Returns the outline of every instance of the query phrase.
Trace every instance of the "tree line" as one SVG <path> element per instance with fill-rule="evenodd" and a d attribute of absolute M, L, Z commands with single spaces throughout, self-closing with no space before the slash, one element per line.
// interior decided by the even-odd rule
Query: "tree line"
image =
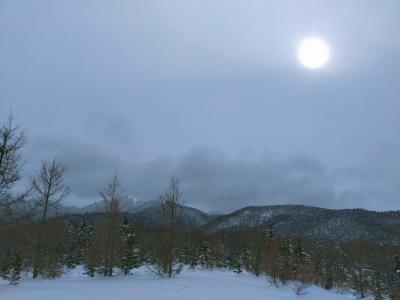
<path fill-rule="evenodd" d="M 26 188 L 21 187 L 22 158 L 20 153 L 25 141 L 25 133 L 10 116 L 0 129 L 0 277 L 16 285 L 24 274 L 34 277 L 55 278 L 80 265 L 88 277 L 100 276 L 128 275 L 144 265 L 160 276 L 171 277 L 180 273 L 184 268 L 199 269 L 227 269 L 239 274 L 244 271 L 252 273 L 256 276 L 264 276 L 273 285 L 290 285 L 299 296 L 312 284 L 342 292 L 350 290 L 361 297 L 372 296 L 376 299 L 400 299 L 400 246 L 376 244 L 365 240 L 355 240 L 344 242 L 306 237 L 289 238 L 277 235 L 272 225 L 260 222 L 256 227 L 244 230 L 222 230 L 210 233 L 191 227 L 184 222 L 183 199 L 178 178 L 172 177 L 166 191 L 159 195 L 160 224 L 152 226 L 146 226 L 120 210 L 123 191 L 118 175 L 114 174 L 107 185 L 99 191 L 100 204 L 104 212 L 88 216 L 57 216 L 57 206 L 70 192 L 65 183 L 66 165 L 56 160 L 44 161 Z"/>

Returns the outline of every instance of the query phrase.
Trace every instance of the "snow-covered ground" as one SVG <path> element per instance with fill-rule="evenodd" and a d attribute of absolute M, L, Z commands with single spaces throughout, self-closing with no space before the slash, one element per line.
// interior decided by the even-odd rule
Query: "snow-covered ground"
<path fill-rule="evenodd" d="M 92 278 L 82 275 L 79 269 L 73 271 L 59 279 L 53 280 L 40 280 L 25 279 L 17 286 L 9 286 L 5 281 L 0 281 L 0 300 L 87 300 L 91 299 L 100 300 L 122 300 L 126 299 L 147 300 L 181 300 L 185 299 L 200 300 L 244 300 L 248 299 L 255 300 L 292 300 L 296 299 L 309 300 L 337 300 L 356 299 L 350 295 L 341 295 L 315 287 L 308 287 L 307 294 L 297 297 L 290 286 L 276 288 L 268 284 L 265 277 L 258 277 L 248 274 L 237 274 L 227 271 L 193 271 L 187 270 L 177 277 L 169 279 L 156 277 L 145 268 L 142 268 L 133 275 L 129 276 L 118 276 L 111 278 L 98 277 Z"/>

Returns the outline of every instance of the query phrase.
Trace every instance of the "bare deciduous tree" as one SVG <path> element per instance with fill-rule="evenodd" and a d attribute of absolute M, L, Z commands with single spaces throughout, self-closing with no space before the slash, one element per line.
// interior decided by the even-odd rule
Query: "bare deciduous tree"
<path fill-rule="evenodd" d="M 23 164 L 21 159 L 20 150 L 25 142 L 25 136 L 24 132 L 19 125 L 15 125 L 12 114 L 10 114 L 7 121 L 0 127 L 0 209 L 9 208 L 12 203 L 11 190 L 12 188 L 21 177 L 21 172 Z M 13 199 L 19 199 L 17 197 Z"/>
<path fill-rule="evenodd" d="M 121 208 L 120 208 L 123 190 L 119 181 L 117 173 L 115 173 L 105 189 L 99 192 L 102 199 L 102 205 L 104 205 L 106 218 L 103 226 L 99 226 L 99 230 L 105 231 L 100 235 L 104 237 L 104 244 L 102 245 L 103 259 L 103 265 L 104 269 L 103 272 L 104 276 L 112 276 L 113 272 L 113 268 L 118 264 L 116 255 L 119 239 L 118 231 L 121 220 Z"/>
<path fill-rule="evenodd" d="M 38 233 L 36 239 L 36 243 L 33 267 L 33 276 L 34 278 L 38 276 L 41 263 L 42 242 L 45 229 L 46 229 L 46 222 L 48 215 L 50 209 L 56 209 L 57 205 L 69 194 L 69 189 L 64 183 L 66 168 L 66 166 L 55 160 L 50 161 L 52 162 L 43 161 L 36 178 L 32 179 L 32 184 L 34 199 L 34 206 L 39 215 L 39 224 Z"/>
<path fill-rule="evenodd" d="M 179 260 L 179 249 L 181 238 L 180 233 L 180 229 L 183 222 L 182 207 L 182 194 L 179 185 L 179 179 L 175 177 L 172 177 L 168 189 L 158 198 L 160 199 L 162 223 L 161 228 L 161 234 L 158 252 L 155 260 L 153 264 L 158 274 L 166 274 L 170 277 L 175 274 L 177 274 L 181 271 L 183 266 Z"/>

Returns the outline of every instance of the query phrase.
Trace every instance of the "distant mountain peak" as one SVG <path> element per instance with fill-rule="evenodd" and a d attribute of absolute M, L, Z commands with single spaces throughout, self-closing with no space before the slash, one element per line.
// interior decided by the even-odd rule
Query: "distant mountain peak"
<path fill-rule="evenodd" d="M 284 236 L 306 236 L 324 239 L 347 240 L 357 238 L 364 238 L 382 243 L 391 243 L 400 244 L 400 211 L 378 212 L 361 209 L 329 209 L 310 206 L 289 205 L 248 206 L 227 214 L 217 215 L 207 214 L 197 209 L 182 205 L 182 209 L 185 223 L 198 228 L 207 232 L 215 232 L 221 230 L 245 230 L 257 226 L 271 226 L 277 234 Z M 151 226 L 160 224 L 161 216 L 160 202 L 156 200 L 148 201 L 137 200 L 133 197 L 125 197 L 121 203 L 122 211 L 135 221 Z M 70 207 L 62 207 L 58 211 L 59 213 L 80 215 L 95 214 L 106 212 L 100 202 L 79 209 Z"/>

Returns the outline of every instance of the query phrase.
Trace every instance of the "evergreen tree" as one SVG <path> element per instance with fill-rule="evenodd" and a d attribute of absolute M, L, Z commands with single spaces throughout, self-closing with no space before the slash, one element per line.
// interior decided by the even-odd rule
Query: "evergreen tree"
<path fill-rule="evenodd" d="M 291 268 L 291 279 L 297 282 L 297 287 L 301 287 L 301 289 L 304 289 L 306 284 L 309 284 L 311 280 L 311 268 L 309 264 L 310 258 L 304 247 L 301 239 L 297 239 L 296 243 L 291 252 L 290 266 Z M 296 293 L 299 293 L 298 289 Z"/>
<path fill-rule="evenodd" d="M 65 263 L 68 268 L 73 268 L 81 263 L 81 250 L 80 246 L 78 242 L 78 234 L 71 225 L 66 228 L 68 240 L 66 252 L 65 257 Z"/>
<path fill-rule="evenodd" d="M 94 243 L 95 235 L 95 229 L 94 225 L 87 226 L 86 223 L 82 223 L 78 232 L 78 236 L 79 242 L 81 246 L 81 251 L 82 261 L 84 269 L 84 274 L 94 278 L 98 265 L 96 248 Z"/>
<path fill-rule="evenodd" d="M 334 282 L 334 268 L 330 266 L 326 265 L 324 266 L 323 279 L 323 287 L 328 290 L 333 288 Z M 314 276 L 316 276 L 315 274 Z"/>
<path fill-rule="evenodd" d="M 221 250 L 223 254 L 223 259 L 222 264 L 223 268 L 228 268 L 226 269 L 234 270 L 235 269 L 236 261 L 234 254 L 233 254 L 231 249 L 223 247 Z"/>
<path fill-rule="evenodd" d="M 211 252 L 209 248 L 208 243 L 205 241 L 204 240 L 199 248 L 199 257 L 198 261 L 202 268 L 207 268 L 209 267 L 210 253 Z"/>
<path fill-rule="evenodd" d="M 233 267 L 233 272 L 237 273 L 238 274 L 242 273 L 242 268 L 243 260 L 241 255 L 237 255 L 239 256 L 236 256 L 234 260 L 232 261 Z"/>
<path fill-rule="evenodd" d="M 267 240 L 271 240 L 275 239 L 276 235 L 272 224 L 268 224 L 265 230 L 265 235 Z"/>
<path fill-rule="evenodd" d="M 129 221 L 127 217 L 124 217 L 120 230 L 121 232 L 122 245 L 118 252 L 120 252 L 119 265 L 120 268 L 126 276 L 131 270 L 140 266 L 140 254 L 139 250 L 136 246 L 136 238 L 132 224 Z"/>
<path fill-rule="evenodd" d="M 192 269 L 194 269 L 198 264 L 198 255 L 197 251 L 194 251 L 197 249 L 192 249 L 192 248 L 189 242 L 186 242 L 185 245 L 182 250 L 181 260 L 183 264 L 187 265 Z"/>
<path fill-rule="evenodd" d="M 9 250 L 6 254 L 5 258 L 1 261 L 0 266 L 0 278 L 2 278 L 9 281 L 11 285 L 17 285 L 19 281 L 21 278 L 21 273 L 23 264 L 22 259 L 18 253 L 11 253 Z"/>

